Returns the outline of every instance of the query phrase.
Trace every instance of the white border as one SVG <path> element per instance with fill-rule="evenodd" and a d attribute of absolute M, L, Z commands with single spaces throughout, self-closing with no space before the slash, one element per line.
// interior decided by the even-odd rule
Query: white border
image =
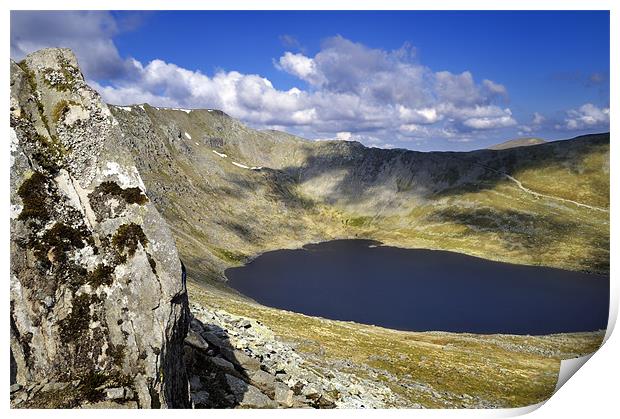
<path fill-rule="evenodd" d="M 620 2 L 608 0 L 517 0 L 435 0 L 403 2 L 394 0 L 345 2 L 333 0 L 300 0 L 295 2 L 280 0 L 232 0 L 213 2 L 190 0 L 165 1 L 161 0 L 108 0 L 80 1 L 10 0 L 2 2 L 5 8 L 2 19 L 4 42 L 0 45 L 5 57 L 9 57 L 9 10 L 71 9 L 112 10 L 193 10 L 202 9 L 225 10 L 243 9 L 250 10 L 353 10 L 357 9 L 380 10 L 611 10 L 611 82 L 610 107 L 614 116 L 620 99 L 616 77 L 620 72 L 618 61 L 620 33 L 619 26 Z M 576 378 L 570 380 L 541 408 L 536 410 L 536 406 L 519 409 L 479 410 L 418 410 L 358 411 L 350 410 L 328 411 L 280 411 L 276 414 L 291 417 L 327 416 L 352 417 L 360 414 L 370 417 L 454 417 L 494 417 L 513 416 L 535 410 L 530 417 L 547 418 L 589 416 L 599 418 L 610 417 L 618 412 L 617 403 L 616 378 L 620 372 L 618 357 L 620 346 L 617 335 L 610 335 L 616 320 L 618 304 L 618 283 L 616 276 L 615 240 L 612 240 L 611 298 L 610 321 L 607 335 L 608 341 L 577 374 Z M 46 416 L 84 415 L 102 417 L 112 414 L 128 417 L 139 415 L 160 416 L 215 415 L 219 418 L 242 417 L 260 418 L 274 415 L 273 411 L 184 411 L 44 411 Z M 5 136 L 1 181 L 3 203 L 0 207 L 1 233 L 3 237 L 1 258 L 5 281 L 0 300 L 8 312 L 9 240 L 9 194 L 8 135 Z M 619 152 L 613 144 L 611 150 L 612 185 L 611 192 L 611 235 L 614 239 L 618 230 L 615 219 L 618 200 L 616 167 L 619 163 Z M 4 411 L 10 415 L 24 417 L 41 417 L 42 411 L 9 410 L 9 384 L 6 377 L 1 391 Z M 8 344 L 9 340 L 8 321 L 2 329 L 0 359 L 9 360 Z M 7 99 L 9 82 L 9 66 L 5 64 L 1 87 Z M 8 132 L 8 112 L 3 112 L 4 133 Z M 617 120 L 612 116 L 610 123 L 613 133 L 618 126 Z"/>

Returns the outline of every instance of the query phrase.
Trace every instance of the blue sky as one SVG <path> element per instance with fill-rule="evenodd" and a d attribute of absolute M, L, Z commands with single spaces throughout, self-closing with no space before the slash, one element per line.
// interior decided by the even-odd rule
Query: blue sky
<path fill-rule="evenodd" d="M 609 129 L 609 12 L 445 12 L 275 12 L 154 11 L 148 12 L 11 12 L 11 54 L 15 60 L 34 50 L 48 45 L 74 48 L 88 81 L 111 103 L 124 104 L 147 102 L 158 106 L 220 108 L 256 128 L 278 128 L 313 139 L 359 140 L 369 146 L 409 148 L 419 150 L 471 150 L 524 135 L 558 140 Z"/>

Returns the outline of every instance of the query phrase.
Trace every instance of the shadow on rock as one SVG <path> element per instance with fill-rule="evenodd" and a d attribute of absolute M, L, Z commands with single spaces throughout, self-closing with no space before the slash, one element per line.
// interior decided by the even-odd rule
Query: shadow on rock
<path fill-rule="evenodd" d="M 195 318 L 191 320 L 189 332 L 185 340 L 185 363 L 190 379 L 191 397 L 195 408 L 231 408 L 235 407 L 252 408 L 267 408 L 292 407 L 293 391 L 289 389 L 279 388 L 273 376 L 267 372 L 262 370 L 260 362 L 240 350 L 233 348 L 228 341 L 227 332 L 219 327 L 212 325 L 205 325 Z"/>
<path fill-rule="evenodd" d="M 283 371 L 269 372 L 267 366 L 262 364 L 260 357 L 250 356 L 244 351 L 236 348 L 231 345 L 227 331 L 217 325 L 211 324 L 206 325 L 193 317 L 185 342 L 184 359 L 189 378 L 192 403 L 194 408 L 332 408 L 336 406 L 334 402 L 323 396 L 318 392 L 303 391 L 299 385 L 291 387 L 281 377 L 287 376 Z M 249 321 L 243 321 L 238 327 L 245 328 L 253 327 Z"/>

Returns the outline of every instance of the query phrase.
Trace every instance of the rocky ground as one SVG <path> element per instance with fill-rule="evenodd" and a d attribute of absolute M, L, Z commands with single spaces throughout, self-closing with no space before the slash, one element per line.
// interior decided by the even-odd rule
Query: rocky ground
<path fill-rule="evenodd" d="M 222 310 L 212 310 L 192 303 L 191 308 L 194 317 L 186 342 L 185 357 L 190 373 L 191 394 L 195 407 L 232 407 L 261 408 L 289 407 L 302 408 L 306 407 L 321 408 L 382 408 L 393 404 L 396 397 L 389 388 L 376 381 L 365 380 L 336 368 L 319 367 L 299 354 L 292 345 L 282 342 L 271 329 L 254 319 L 234 315 Z"/>
<path fill-rule="evenodd" d="M 221 284 L 196 283 L 190 280 L 188 287 L 194 318 L 191 326 L 204 336 L 212 357 L 222 357 L 235 365 L 235 359 L 227 350 L 243 351 L 242 358 L 249 357 L 257 361 L 253 366 L 269 374 L 269 382 L 277 386 L 285 383 L 292 391 L 296 402 L 317 408 L 317 398 L 324 403 L 319 407 L 334 407 L 468 408 L 517 407 L 537 403 L 551 396 L 556 383 L 560 360 L 576 357 L 597 350 L 605 332 L 563 334 L 540 336 L 505 335 L 483 335 L 435 332 L 405 332 L 348 322 L 330 320 L 262 306 Z M 252 382 L 252 373 L 236 365 L 240 378 L 270 397 L 272 391 Z M 216 394 L 212 404 L 223 397 Z M 217 347 L 225 347 L 224 353 L 218 352 Z M 203 371 L 216 372 L 203 366 Z M 208 341 L 213 336 L 220 341 Z"/>

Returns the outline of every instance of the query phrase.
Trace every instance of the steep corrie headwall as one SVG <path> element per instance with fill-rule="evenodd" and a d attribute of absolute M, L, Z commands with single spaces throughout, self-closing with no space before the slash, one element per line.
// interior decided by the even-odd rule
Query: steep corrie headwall
<path fill-rule="evenodd" d="M 47 49 L 33 53 L 19 63 L 10 62 L 11 221 L 10 314 L 11 359 L 12 405 L 18 407 L 71 407 L 84 406 L 189 407 L 187 379 L 182 359 L 182 347 L 188 324 L 188 301 L 177 250 L 169 229 L 151 201 L 130 154 L 123 148 L 118 124 L 96 92 L 85 83 L 74 55 L 68 49 Z"/>
<path fill-rule="evenodd" d="M 609 133 L 504 150 L 482 150 L 470 152 L 417 152 L 401 149 L 389 150 L 365 147 L 359 143 L 339 141 L 308 141 L 282 132 L 253 130 L 220 111 L 159 108 L 145 104 L 129 106 L 109 106 L 119 124 L 125 145 L 132 152 L 153 201 L 170 225 L 191 279 L 220 279 L 227 267 L 239 264 L 264 251 L 301 246 L 306 243 L 341 238 L 363 237 L 402 247 L 444 249 L 508 262 L 601 272 L 609 271 Z"/>

